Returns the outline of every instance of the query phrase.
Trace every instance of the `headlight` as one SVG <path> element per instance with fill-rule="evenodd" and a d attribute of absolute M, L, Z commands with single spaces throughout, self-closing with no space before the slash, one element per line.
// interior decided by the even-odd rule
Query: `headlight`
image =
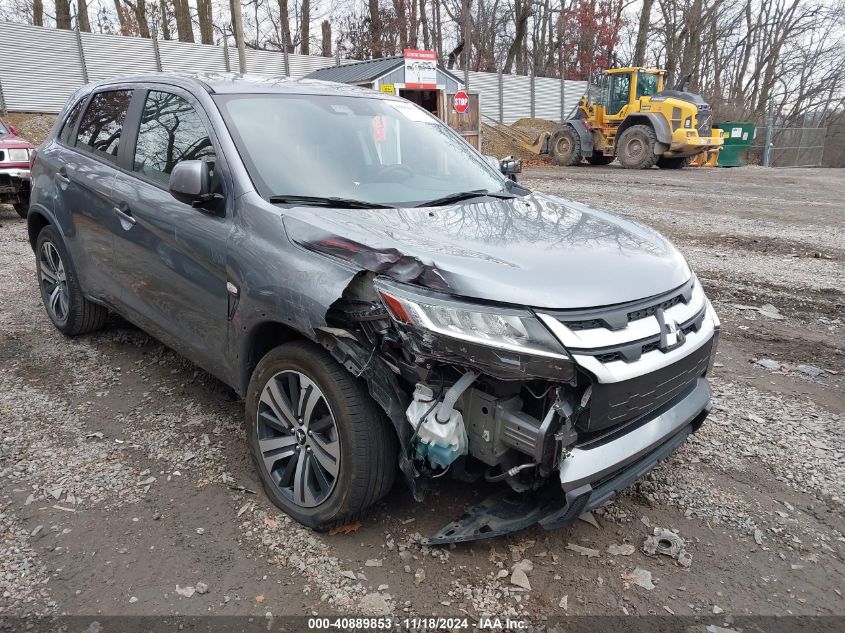
<path fill-rule="evenodd" d="M 10 162 L 29 162 L 29 150 L 25 148 L 15 148 L 7 150 L 8 158 Z"/>
<path fill-rule="evenodd" d="M 393 319 L 408 326 L 424 330 L 440 336 L 482 346 L 519 353 L 569 361 L 571 360 L 563 347 L 536 317 L 527 310 L 463 302 L 384 279 L 376 279 L 375 287 Z"/>

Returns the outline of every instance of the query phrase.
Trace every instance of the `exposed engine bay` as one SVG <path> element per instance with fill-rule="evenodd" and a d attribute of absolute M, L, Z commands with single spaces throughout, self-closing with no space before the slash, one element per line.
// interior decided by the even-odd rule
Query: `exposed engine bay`
<path fill-rule="evenodd" d="M 692 355 L 682 369 L 676 366 L 652 376 L 668 390 L 650 401 L 648 410 L 640 409 L 629 390 L 637 380 L 622 383 L 623 392 L 614 395 L 612 385 L 603 385 L 582 367 L 530 310 L 470 303 L 464 305 L 459 298 L 442 301 L 443 295 L 368 272 L 359 273 L 329 312 L 323 341 L 353 373 L 367 379 L 372 394 L 390 415 L 401 440 L 400 466 L 417 500 L 422 500 L 428 481 L 447 475 L 463 481 L 504 482 L 512 493 L 487 501 L 430 542 L 466 540 L 512 531 L 545 519 L 551 528 L 567 523 L 587 508 L 592 487 L 579 479 L 565 480 L 562 465 L 571 452 L 603 444 L 636 428 L 644 416 L 680 394 L 689 392 L 706 372 L 714 345 L 708 344 Z M 707 410 L 690 425 L 688 419 L 662 448 L 668 456 L 703 419 Z M 690 332 L 703 327 L 705 303 L 687 326 Z M 614 398 L 625 403 L 625 413 L 613 412 Z M 691 283 L 684 290 L 687 302 L 694 298 Z M 709 409 L 709 388 L 699 408 Z M 683 384 L 672 386 L 680 370 Z M 593 405 L 596 392 L 603 400 Z"/>

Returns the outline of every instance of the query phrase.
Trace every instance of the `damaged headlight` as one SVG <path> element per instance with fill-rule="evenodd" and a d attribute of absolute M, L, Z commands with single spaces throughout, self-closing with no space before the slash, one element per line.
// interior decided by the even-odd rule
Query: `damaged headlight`
<path fill-rule="evenodd" d="M 433 336 L 441 341 L 441 347 L 455 355 L 465 355 L 467 361 L 483 365 L 492 365 L 524 375 L 553 378 L 568 381 L 574 374 L 574 363 L 560 343 L 529 310 L 464 302 L 438 294 L 380 278 L 375 281 L 375 287 L 392 318 L 399 323 Z M 490 350 L 479 354 L 479 348 Z"/>

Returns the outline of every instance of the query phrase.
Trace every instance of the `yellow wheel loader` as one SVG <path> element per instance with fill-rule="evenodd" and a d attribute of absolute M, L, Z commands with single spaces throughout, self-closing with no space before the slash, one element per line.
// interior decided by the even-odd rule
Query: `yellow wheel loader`
<path fill-rule="evenodd" d="M 687 77 L 671 90 L 664 90 L 665 69 L 629 67 L 603 71 L 598 81 L 581 100 L 574 116 L 553 133 L 538 140 L 537 145 L 558 165 L 576 165 L 585 160 L 592 165 L 607 165 L 616 158 L 624 168 L 647 169 L 655 166 L 670 169 L 684 168 L 695 157 L 704 154 L 706 162 L 711 162 L 721 149 L 723 142 L 722 131 L 712 128 L 712 109 L 699 95 L 684 91 Z"/>

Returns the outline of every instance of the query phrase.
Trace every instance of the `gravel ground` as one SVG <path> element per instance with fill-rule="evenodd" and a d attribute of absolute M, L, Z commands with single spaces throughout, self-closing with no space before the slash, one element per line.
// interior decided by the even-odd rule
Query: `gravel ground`
<path fill-rule="evenodd" d="M 25 226 L 9 207 L 0 207 L 0 348 L 4 382 L 0 404 L 0 614 L 207 614 L 252 615 L 382 613 L 478 617 L 485 614 L 520 616 L 539 624 L 553 616 L 606 614 L 717 615 L 722 625 L 741 615 L 845 615 L 845 521 L 843 517 L 845 469 L 845 246 L 845 172 L 743 169 L 631 172 L 613 168 L 528 169 L 524 183 L 644 221 L 672 237 L 696 269 L 723 320 L 723 334 L 714 385 L 715 412 L 697 435 L 642 482 L 573 527 L 548 533 L 538 528 L 495 540 L 446 548 L 421 547 L 413 543 L 483 497 L 489 490 L 441 480 L 425 505 L 414 504 L 401 483 L 361 525 L 350 525 L 348 533 L 316 534 L 291 522 L 266 500 L 253 473 L 242 437 L 242 406 L 223 385 L 116 316 L 102 333 L 75 339 L 63 338 L 49 323 L 40 304 Z M 645 554 L 642 545 L 657 527 L 676 531 L 689 558 Z"/>

